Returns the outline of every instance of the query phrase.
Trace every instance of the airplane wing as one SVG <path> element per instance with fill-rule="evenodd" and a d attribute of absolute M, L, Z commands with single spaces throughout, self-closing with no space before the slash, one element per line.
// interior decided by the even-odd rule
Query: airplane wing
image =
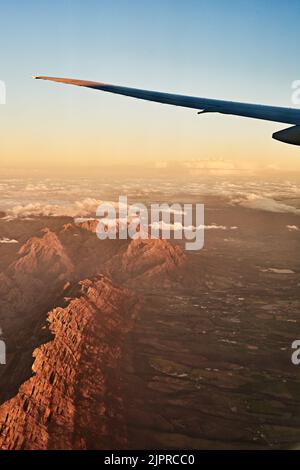
<path fill-rule="evenodd" d="M 35 79 L 47 80 L 62 83 L 85 87 L 144 100 L 182 107 L 190 108 L 200 110 L 199 114 L 208 113 L 218 113 L 245 117 L 281 123 L 291 124 L 293 126 L 273 134 L 274 139 L 287 143 L 300 146 L 300 110 L 298 109 L 236 102 L 196 97 L 153 91 L 132 88 L 97 82 L 73 79 L 42 76 L 36 76 Z"/>

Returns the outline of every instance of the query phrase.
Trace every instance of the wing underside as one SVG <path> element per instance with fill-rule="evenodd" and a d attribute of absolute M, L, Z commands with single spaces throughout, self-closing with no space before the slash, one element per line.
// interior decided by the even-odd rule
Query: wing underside
<path fill-rule="evenodd" d="M 120 86 L 97 82 L 73 79 L 42 76 L 38 76 L 34 78 L 95 89 L 138 99 L 182 107 L 197 109 L 199 114 L 208 113 L 218 113 L 245 117 L 269 121 L 289 124 L 293 125 L 293 131 L 288 131 L 288 136 L 292 134 L 292 142 L 288 142 L 296 145 L 300 145 L 300 118 L 300 110 L 292 108 L 277 107 L 262 105 L 219 100 L 196 97 L 153 91 L 139 89 Z M 277 140 L 281 140 L 281 131 L 273 135 Z"/>

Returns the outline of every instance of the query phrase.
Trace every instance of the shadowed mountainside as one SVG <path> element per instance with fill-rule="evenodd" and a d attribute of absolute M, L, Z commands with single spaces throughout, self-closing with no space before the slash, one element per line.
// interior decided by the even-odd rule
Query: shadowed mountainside
<path fill-rule="evenodd" d="M 291 344 L 296 339 L 299 320 L 299 256 L 299 231 L 286 228 L 300 225 L 296 215 L 266 213 L 215 202 L 207 208 L 208 224 L 236 226 L 236 230 L 216 229 L 207 231 L 204 250 L 192 253 L 182 251 L 181 246 L 161 240 L 98 241 L 92 226 L 78 226 L 70 218 L 38 217 L 31 220 L 0 221 L 1 234 L 20 243 L 0 244 L 0 323 L 7 346 L 7 364 L 0 367 L 0 406 L 2 448 L 211 448 L 288 448 L 300 442 L 299 398 L 300 384 L 298 370 L 291 362 Z"/>

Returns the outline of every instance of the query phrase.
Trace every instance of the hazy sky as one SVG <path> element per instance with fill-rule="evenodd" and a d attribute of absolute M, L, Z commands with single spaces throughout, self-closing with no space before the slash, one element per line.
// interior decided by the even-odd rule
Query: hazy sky
<path fill-rule="evenodd" d="M 277 165 L 287 168 L 300 168 L 300 149 L 271 140 L 271 132 L 288 126 L 228 116 L 198 116 L 196 111 L 142 102 L 99 92 L 32 80 L 31 76 L 37 74 L 80 78 L 192 95 L 286 106 L 291 106 L 291 83 L 300 77 L 299 47 L 300 43 L 300 0 L 229 0 L 25 0 L 0 0 L 1 26 L 0 80 L 4 80 L 7 87 L 7 105 L 0 105 L 0 166 L 98 165 L 217 157 L 236 160 L 243 166 L 262 165 Z"/>

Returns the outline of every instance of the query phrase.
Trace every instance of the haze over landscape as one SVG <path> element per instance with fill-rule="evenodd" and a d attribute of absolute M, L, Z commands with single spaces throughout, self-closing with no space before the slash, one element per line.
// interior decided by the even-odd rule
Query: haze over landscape
<path fill-rule="evenodd" d="M 88 79 L 186 94 L 291 107 L 292 82 L 299 78 L 298 55 L 300 2 L 291 0 L 287 9 L 278 1 L 165 0 L 146 2 L 123 0 L 86 0 L 1 2 L 2 28 L 1 79 L 6 83 L 7 103 L 0 106 L 0 338 L 6 345 L 6 364 L 0 364 L 0 449 L 285 449 L 298 446 L 300 439 L 300 370 L 291 362 L 292 344 L 299 336 L 300 236 L 300 149 L 271 140 L 271 134 L 281 125 L 227 116 L 198 116 L 195 111 L 143 102 L 84 89 L 34 81 L 30 76 L 39 73 Z M 127 196 L 130 204 L 205 204 L 204 249 L 193 252 L 186 251 L 184 240 L 142 237 L 140 232 L 134 239 L 98 240 L 96 207 L 105 201 L 117 205 L 119 196 Z M 176 231 L 170 220 L 171 235 Z"/>
<path fill-rule="evenodd" d="M 189 181 L 163 178 L 117 178 L 107 183 L 105 178 L 59 178 L 1 179 L 0 258 L 1 283 L 0 316 L 2 335 L 7 345 L 7 364 L 0 367 L 0 445 L 2 449 L 34 449 L 221 448 L 244 449 L 287 448 L 297 445 L 300 439 L 298 410 L 300 384 L 297 369 L 291 362 L 291 345 L 296 336 L 299 322 L 299 297 L 300 269 L 298 253 L 300 240 L 300 180 L 259 180 L 246 177 L 206 175 Z M 96 236 L 95 208 L 102 201 L 116 201 L 119 193 L 128 194 L 129 201 L 150 204 L 154 202 L 201 202 L 205 204 L 205 247 L 197 252 L 186 252 L 182 241 L 147 239 L 100 241 Z"/>

